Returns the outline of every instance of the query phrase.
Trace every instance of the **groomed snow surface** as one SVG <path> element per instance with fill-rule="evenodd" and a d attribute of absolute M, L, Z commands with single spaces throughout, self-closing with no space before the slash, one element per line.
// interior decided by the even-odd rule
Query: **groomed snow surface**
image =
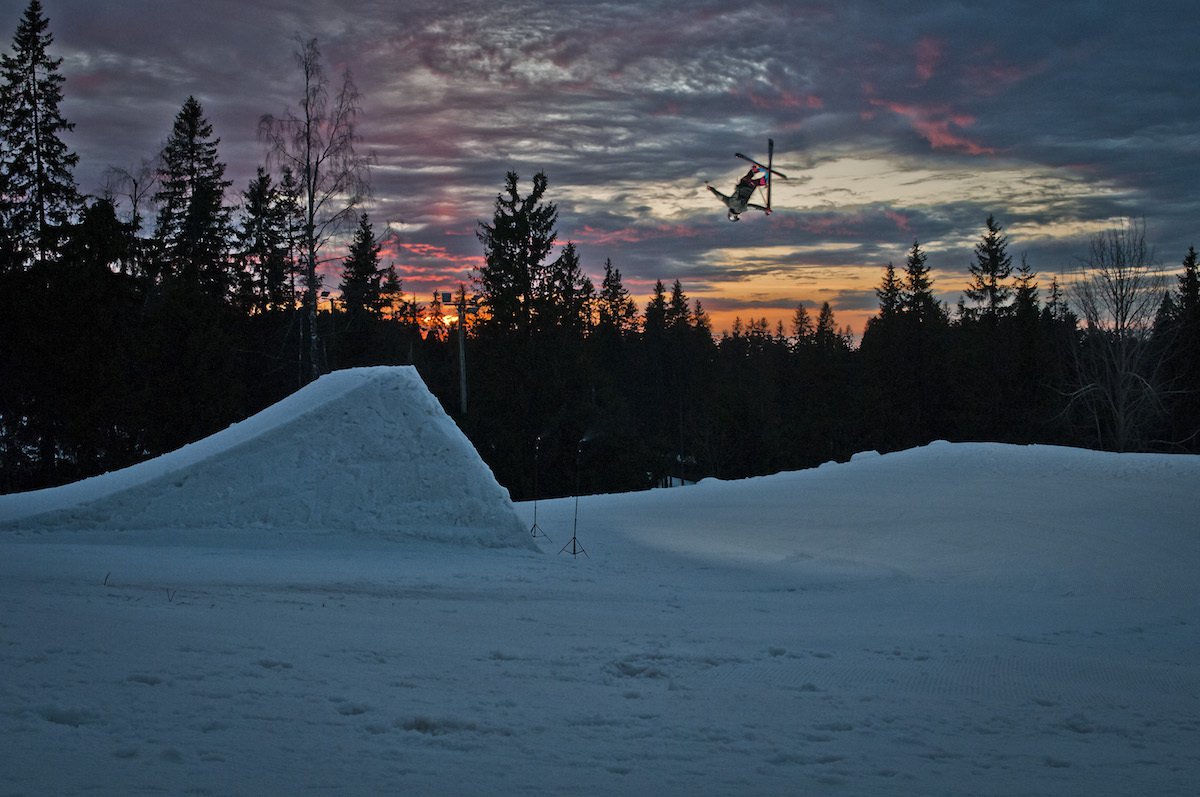
<path fill-rule="evenodd" d="M 54 490 L 0 498 L 0 794 L 792 794 L 1177 795 L 1200 793 L 1200 656 L 1196 580 L 1200 567 L 1200 457 L 1101 453 L 1062 448 L 948 443 L 770 477 L 630 494 L 512 504 L 477 455 L 409 369 L 366 369 L 333 374 L 242 424 L 158 461 Z M 560 551 L 574 536 L 587 555 Z"/>

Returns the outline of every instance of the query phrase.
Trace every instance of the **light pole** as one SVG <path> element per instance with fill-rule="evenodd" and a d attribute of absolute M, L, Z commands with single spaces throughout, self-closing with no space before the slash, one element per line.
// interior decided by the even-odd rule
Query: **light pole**
<path fill-rule="evenodd" d="M 458 313 L 458 345 L 460 372 L 460 408 L 464 419 L 467 412 L 467 381 L 465 355 L 466 298 L 465 288 L 460 285 L 459 300 L 457 305 Z"/>
<path fill-rule="evenodd" d="M 479 310 L 474 296 L 469 305 L 464 283 L 460 283 L 460 287 L 457 296 L 456 306 L 458 314 L 458 342 L 460 389 L 460 406 L 461 414 L 465 417 L 467 410 L 467 399 L 468 395 L 465 346 L 467 317 L 468 313 L 475 313 Z"/>
<path fill-rule="evenodd" d="M 321 291 L 320 297 L 329 301 L 330 326 L 329 335 L 329 346 L 326 352 L 326 361 L 327 371 L 332 371 L 332 361 L 336 348 L 336 343 L 335 336 L 336 332 L 335 315 L 335 300 L 330 291 Z"/>

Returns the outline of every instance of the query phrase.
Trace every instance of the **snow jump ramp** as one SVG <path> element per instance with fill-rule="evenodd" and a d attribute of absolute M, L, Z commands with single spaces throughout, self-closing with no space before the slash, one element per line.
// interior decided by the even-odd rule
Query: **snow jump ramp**
<path fill-rule="evenodd" d="M 419 539 L 496 547 L 536 547 L 516 514 L 508 494 L 411 367 L 373 367 L 332 372 L 250 418 L 202 440 L 147 462 L 65 486 L 0 497 L 0 529 L 33 535 L 66 530 L 97 533 L 159 532 L 178 539 L 185 532 L 209 532 L 214 542 L 228 532 L 247 542 L 308 532 L 331 538 Z"/>

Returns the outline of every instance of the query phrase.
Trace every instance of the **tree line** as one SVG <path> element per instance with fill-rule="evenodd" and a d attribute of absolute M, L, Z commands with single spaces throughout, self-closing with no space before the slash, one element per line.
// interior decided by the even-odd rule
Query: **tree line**
<path fill-rule="evenodd" d="M 706 476 L 737 478 L 841 460 L 860 450 L 894 451 L 938 439 L 1063 444 L 1118 450 L 1200 451 L 1200 289 L 1194 249 L 1185 254 L 1178 275 L 1164 277 L 1138 221 L 1095 236 L 1071 285 L 1043 284 L 1029 263 L 1013 264 L 1002 225 L 988 217 L 969 264 L 970 280 L 953 310 L 937 299 L 926 252 L 914 241 L 901 265 L 882 268 L 877 309 L 856 346 L 829 306 L 797 307 L 788 327 L 750 319 L 717 336 L 701 303 L 690 299 L 680 281 L 659 282 L 643 307 L 630 295 L 618 267 L 606 260 L 600 285 L 593 284 L 572 241 L 557 248 L 557 213 L 545 174 L 536 174 L 527 192 L 511 172 L 477 235 L 485 257 L 471 285 L 418 300 L 380 260 L 381 246 L 365 208 L 371 159 L 358 152 L 354 124 L 361 100 L 348 72 L 335 82 L 325 73 L 316 40 L 298 40 L 296 56 L 304 87 L 295 109 L 261 118 L 260 131 L 268 157 L 232 205 L 216 136 L 196 98 L 186 97 L 160 154 L 136 168 L 116 170 L 101 196 L 82 196 L 71 177 L 78 160 L 61 141 L 72 125 L 58 112 L 64 84 L 40 2 L 31 0 L 0 70 L 0 493 L 54 485 L 135 463 L 213 433 L 278 400 L 330 369 L 376 364 L 412 364 L 515 498 L 633 489 Z M 339 282 L 325 289 L 319 265 L 334 261 Z"/>

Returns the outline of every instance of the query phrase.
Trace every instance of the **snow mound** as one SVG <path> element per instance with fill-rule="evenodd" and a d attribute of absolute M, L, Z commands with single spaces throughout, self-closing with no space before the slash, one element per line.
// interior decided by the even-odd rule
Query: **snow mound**
<path fill-rule="evenodd" d="M 1097 589 L 1149 595 L 1192 589 L 1200 553 L 1195 485 L 1200 482 L 1200 456 L 1098 452 L 1074 448 L 938 441 L 922 447 L 880 455 L 872 452 L 857 455 L 849 462 L 737 481 L 705 480 L 697 486 L 630 496 L 605 496 L 585 499 L 582 512 L 604 516 L 607 531 L 624 534 L 655 548 L 747 565 L 779 565 L 803 572 L 806 581 L 843 582 L 852 579 L 904 578 L 979 582 L 1025 589 L 1036 583 L 1083 595 Z"/>
<path fill-rule="evenodd" d="M 0 529 L 30 532 L 69 530 L 96 532 L 164 531 L 177 537 L 179 532 L 225 530 L 244 535 L 275 532 L 351 533 L 367 537 L 412 538 L 503 547 L 534 547 L 507 493 L 411 367 L 375 367 L 332 372 L 243 422 L 179 450 L 135 466 L 57 488 L 0 497 Z"/>

